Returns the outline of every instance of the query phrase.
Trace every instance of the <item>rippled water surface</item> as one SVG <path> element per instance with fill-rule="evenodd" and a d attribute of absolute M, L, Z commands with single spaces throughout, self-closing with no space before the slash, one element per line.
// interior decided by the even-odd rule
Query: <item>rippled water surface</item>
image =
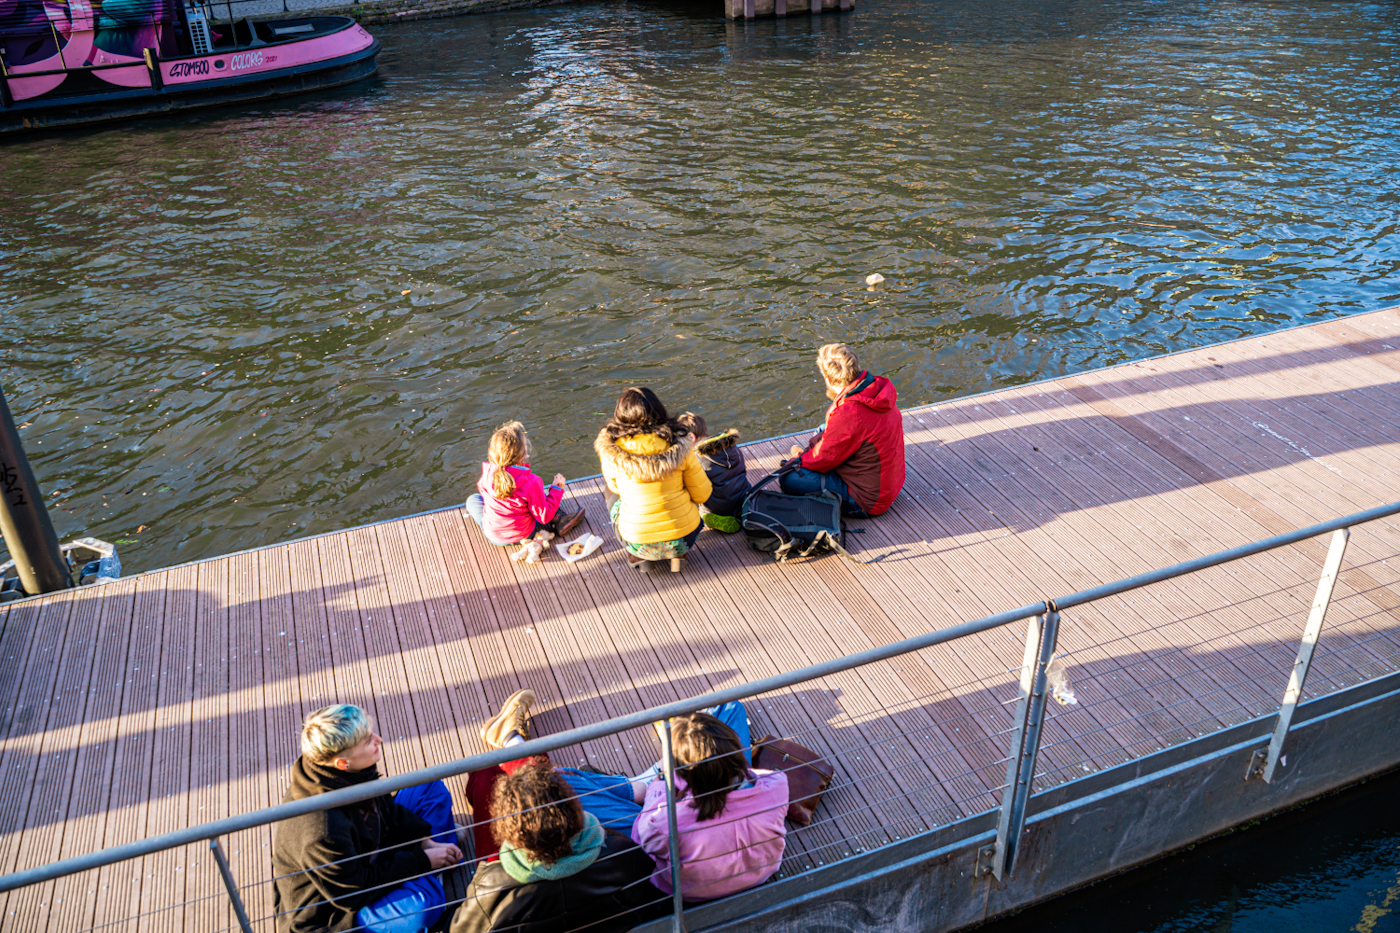
<path fill-rule="evenodd" d="M 0 144 L 1 379 L 64 538 L 85 532 L 121 542 L 128 570 L 144 569 L 454 503 L 471 490 L 489 429 L 512 416 L 531 426 L 540 472 L 596 473 L 590 440 L 621 387 L 650 383 L 667 402 L 758 437 L 815 424 L 824 402 L 811 360 L 817 344 L 847 339 L 914 404 L 1384 306 L 1398 300 L 1396 4 L 1331 2 L 966 2 L 863 0 L 857 14 L 728 25 L 714 5 L 678 7 L 657 1 L 588 4 L 380 28 L 382 79 L 296 102 Z M 876 292 L 863 283 L 876 270 L 887 278 Z"/>

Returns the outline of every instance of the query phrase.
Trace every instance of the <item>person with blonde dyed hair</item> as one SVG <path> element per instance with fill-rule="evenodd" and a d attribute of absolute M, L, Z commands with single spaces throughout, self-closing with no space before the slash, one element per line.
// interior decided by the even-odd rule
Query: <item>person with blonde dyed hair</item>
<path fill-rule="evenodd" d="M 563 474 L 556 474 L 548 487 L 532 472 L 530 464 L 531 448 L 525 428 L 519 421 L 511 421 L 504 424 L 493 433 L 488 445 L 488 460 L 482 463 L 482 474 L 478 484 L 478 492 L 466 500 L 467 513 L 478 523 L 489 543 L 500 546 L 511 545 L 532 538 L 541 528 L 561 537 L 575 529 L 585 516 L 581 509 L 569 512 L 561 508 L 566 482 Z"/>
<path fill-rule="evenodd" d="M 843 514 L 855 517 L 870 517 L 886 512 L 901 491 L 905 477 L 904 436 L 895 387 L 887 378 L 861 370 L 854 350 L 844 343 L 822 345 L 817 354 L 817 365 L 824 381 L 827 397 L 832 400 L 822 428 L 804 445 L 794 445 L 779 481 L 784 492 L 795 495 L 815 495 L 826 489 L 842 498 Z"/>
<path fill-rule="evenodd" d="M 303 723 L 301 742 L 302 755 L 308 760 L 320 764 L 332 764 L 340 752 L 363 744 L 373 733 L 373 722 L 369 715 L 359 707 L 346 704 L 339 704 L 326 707 L 308 714 Z"/>
<path fill-rule="evenodd" d="M 852 348 L 845 344 L 826 344 L 818 350 L 817 362 L 828 388 L 827 393 L 829 398 L 834 400 L 835 396 L 832 392 L 832 386 L 846 386 L 854 380 L 859 370 L 858 360 Z"/>
<path fill-rule="evenodd" d="M 357 803 L 292 817 L 277 825 L 274 842 L 274 908 L 277 933 L 306 933 L 354 929 L 374 933 L 423 933 L 441 918 L 447 904 L 443 885 L 434 872 L 460 863 L 463 854 L 456 844 L 451 797 L 441 780 Z M 293 764 L 284 803 L 377 780 L 383 742 L 369 714 L 358 706 L 338 703 L 307 714 L 301 732 L 301 754 Z"/>

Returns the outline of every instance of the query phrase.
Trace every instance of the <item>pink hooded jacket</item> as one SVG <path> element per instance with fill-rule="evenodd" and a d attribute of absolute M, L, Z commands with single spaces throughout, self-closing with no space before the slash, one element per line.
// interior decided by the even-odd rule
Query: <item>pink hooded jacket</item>
<path fill-rule="evenodd" d="M 494 540 L 513 543 L 528 538 L 534 533 L 536 522 L 545 523 L 554 519 L 562 500 L 563 490 L 553 486 L 545 487 L 541 478 L 533 474 L 528 463 L 506 467 L 515 482 L 514 494 L 497 499 L 491 483 L 498 466 L 488 461 L 482 463 L 483 472 L 478 484 L 478 490 L 484 500 L 482 528 Z"/>
<path fill-rule="evenodd" d="M 788 785 L 786 773 L 752 769 L 753 786 L 730 791 L 723 811 L 711 820 L 698 822 L 696 807 L 687 795 L 688 789 L 684 779 L 677 776 L 677 816 L 682 890 L 685 901 L 711 900 L 755 886 L 777 873 L 785 847 L 785 817 L 788 806 Z M 632 837 L 653 859 L 658 867 L 650 882 L 665 893 L 672 892 L 665 787 L 663 779 L 648 785 L 642 811 L 634 823 Z"/>

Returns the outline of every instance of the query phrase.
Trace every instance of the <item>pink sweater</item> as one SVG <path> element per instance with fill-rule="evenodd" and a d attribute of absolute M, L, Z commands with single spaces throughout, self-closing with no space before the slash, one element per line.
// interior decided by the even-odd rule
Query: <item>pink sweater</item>
<path fill-rule="evenodd" d="M 498 467 L 489 461 L 482 463 L 483 472 L 477 488 L 484 500 L 482 528 L 494 540 L 513 543 L 530 537 L 534 532 L 536 522 L 545 523 L 555 518 L 564 492 L 553 485 L 546 488 L 541 478 L 532 473 L 528 463 L 506 467 L 515 482 L 515 491 L 505 498 L 496 498 L 492 486 L 492 480 Z"/>
<path fill-rule="evenodd" d="M 723 812 L 709 821 L 700 822 L 683 778 L 677 777 L 677 816 L 682 890 L 685 901 L 711 900 L 752 887 L 770 878 L 779 869 L 785 846 L 785 817 L 788 806 L 787 775 L 781 772 L 753 770 L 754 785 L 729 792 Z M 648 786 L 642 811 L 633 825 L 632 837 L 653 859 L 658 867 L 650 881 L 663 892 L 672 892 L 664 780 L 656 780 Z"/>

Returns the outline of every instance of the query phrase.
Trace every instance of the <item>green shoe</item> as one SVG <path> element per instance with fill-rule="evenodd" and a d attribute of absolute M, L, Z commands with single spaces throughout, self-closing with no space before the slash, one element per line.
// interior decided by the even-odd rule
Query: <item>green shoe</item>
<path fill-rule="evenodd" d="M 713 530 L 728 534 L 736 533 L 742 529 L 738 517 L 706 513 L 702 515 L 702 521 L 704 525 Z"/>

